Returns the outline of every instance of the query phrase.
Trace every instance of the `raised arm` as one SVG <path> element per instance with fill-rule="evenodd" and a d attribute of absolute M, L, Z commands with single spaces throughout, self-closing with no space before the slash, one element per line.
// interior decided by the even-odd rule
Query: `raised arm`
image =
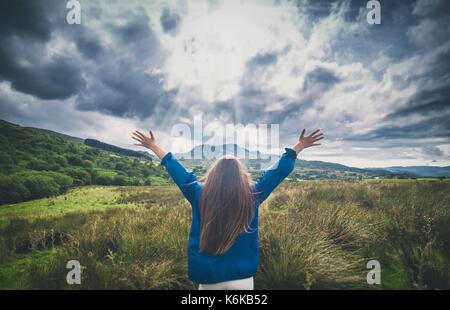
<path fill-rule="evenodd" d="M 195 189 L 198 185 L 197 178 L 193 172 L 188 172 L 182 164 L 175 158 L 173 156 L 171 152 L 167 153 L 161 148 L 157 145 L 152 131 L 150 131 L 150 137 L 147 136 L 140 132 L 136 130 L 133 134 L 132 138 L 140 143 L 134 143 L 134 145 L 143 146 L 149 149 L 155 153 L 161 160 L 161 165 L 166 167 L 168 172 L 174 181 L 188 200 L 188 201 L 192 203 L 195 197 Z"/>
<path fill-rule="evenodd" d="M 308 136 L 305 136 L 305 130 L 304 128 L 296 145 L 291 148 L 285 148 L 285 152 L 278 161 L 268 168 L 258 180 L 254 183 L 256 194 L 256 198 L 261 204 L 281 182 L 290 174 L 294 167 L 297 156 L 303 149 L 313 146 L 322 145 L 319 143 L 314 143 L 324 138 L 319 129 L 315 131 Z"/>

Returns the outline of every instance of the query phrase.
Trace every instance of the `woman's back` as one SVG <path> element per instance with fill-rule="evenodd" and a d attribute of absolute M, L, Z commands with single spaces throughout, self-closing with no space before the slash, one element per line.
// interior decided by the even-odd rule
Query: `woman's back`
<path fill-rule="evenodd" d="M 201 232 L 201 212 L 200 205 L 203 187 L 207 184 L 199 181 L 193 172 L 188 172 L 178 160 L 170 152 L 163 158 L 161 164 L 165 166 L 177 185 L 191 204 L 193 213 L 188 249 L 188 275 L 191 280 L 198 283 L 209 284 L 251 277 L 257 272 L 259 257 L 258 234 L 258 207 L 294 168 L 296 152 L 292 149 L 286 147 L 286 151 L 277 162 L 264 172 L 262 176 L 255 182 L 248 185 L 252 195 L 251 216 L 249 222 L 248 229 L 241 231 L 226 251 L 218 256 L 210 255 L 200 250 Z M 227 230 L 214 232 L 224 234 Z M 230 238 L 226 235 L 223 239 Z"/>
<path fill-rule="evenodd" d="M 216 161 L 213 166 L 209 169 L 205 176 L 206 181 L 203 185 L 201 190 L 199 204 L 200 220 L 201 230 L 199 247 L 201 251 L 211 256 L 219 256 L 227 251 L 242 232 L 249 229 L 249 225 L 252 219 L 254 211 L 254 194 L 250 187 L 251 179 L 247 172 L 245 167 L 238 159 L 233 156 L 226 156 Z"/>

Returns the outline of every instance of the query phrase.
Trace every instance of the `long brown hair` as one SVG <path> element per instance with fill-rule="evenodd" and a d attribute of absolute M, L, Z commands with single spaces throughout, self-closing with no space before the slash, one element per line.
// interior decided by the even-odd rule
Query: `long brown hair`
<path fill-rule="evenodd" d="M 205 175 L 206 180 L 202 188 L 200 196 L 200 212 L 201 230 L 199 247 L 201 251 L 211 256 L 219 256 L 226 252 L 232 245 L 236 239 L 244 230 L 247 232 L 253 215 L 253 195 L 249 183 L 251 179 L 244 166 L 236 157 L 227 155 L 215 162 Z"/>

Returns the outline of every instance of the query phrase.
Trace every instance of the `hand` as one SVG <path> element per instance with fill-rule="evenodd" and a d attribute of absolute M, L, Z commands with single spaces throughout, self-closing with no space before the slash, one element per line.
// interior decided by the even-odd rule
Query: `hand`
<path fill-rule="evenodd" d="M 309 148 L 308 147 L 321 145 L 321 143 L 314 143 L 324 138 L 322 133 L 319 134 L 320 130 L 319 128 L 308 136 L 305 136 L 305 130 L 304 128 L 299 139 L 299 142 L 295 145 L 293 149 L 298 153 L 305 148 Z"/>
<path fill-rule="evenodd" d="M 150 135 L 150 137 L 147 136 L 140 132 L 141 131 L 136 130 L 133 134 L 134 135 L 132 138 L 141 143 L 134 143 L 134 145 L 141 146 L 143 146 L 147 148 L 152 150 L 156 145 L 156 142 L 153 134 L 151 130 L 149 131 Z"/>
<path fill-rule="evenodd" d="M 304 136 L 305 132 L 305 130 L 304 128 L 299 139 L 299 145 L 300 143 L 303 148 L 308 148 L 308 147 L 321 145 L 321 143 L 313 143 L 324 138 L 323 135 L 323 133 L 318 134 L 320 131 L 320 129 L 318 129 L 312 133 L 308 136 Z"/>

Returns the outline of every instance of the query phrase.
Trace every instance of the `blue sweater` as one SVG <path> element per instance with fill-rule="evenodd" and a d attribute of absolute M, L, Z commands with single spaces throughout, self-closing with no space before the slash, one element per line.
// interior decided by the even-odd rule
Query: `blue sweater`
<path fill-rule="evenodd" d="M 254 215 L 250 225 L 250 229 L 246 232 L 241 233 L 230 248 L 221 256 L 213 257 L 199 251 L 200 229 L 199 198 L 203 183 L 198 181 L 197 178 L 193 172 L 188 172 L 182 164 L 170 152 L 161 160 L 161 165 L 165 166 L 168 172 L 192 206 L 193 213 L 188 246 L 188 276 L 194 282 L 202 284 L 210 284 L 252 277 L 257 271 L 259 260 L 258 229 L 258 207 L 270 194 L 290 173 L 294 167 L 295 160 L 297 156 L 295 151 L 290 148 L 285 148 L 285 152 L 278 161 L 268 168 L 256 182 L 251 184 L 251 187 L 255 197 Z"/>

